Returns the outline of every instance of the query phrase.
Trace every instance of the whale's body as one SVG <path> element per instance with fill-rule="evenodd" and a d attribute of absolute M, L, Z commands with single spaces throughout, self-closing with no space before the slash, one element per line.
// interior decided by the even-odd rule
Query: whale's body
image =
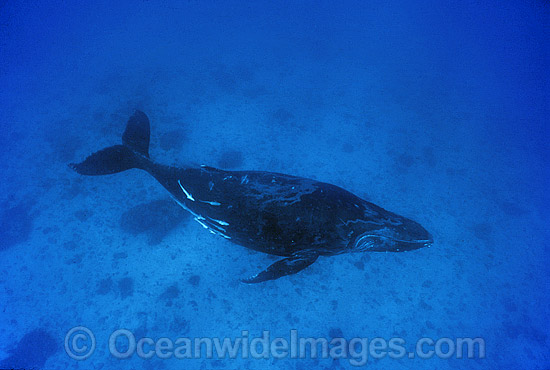
<path fill-rule="evenodd" d="M 107 148 L 93 154 L 80 164 L 70 164 L 76 172 L 86 175 L 102 175 L 116 173 L 132 168 L 140 168 L 151 174 L 171 195 L 176 202 L 193 214 L 195 220 L 211 232 L 242 246 L 262 252 L 285 257 L 244 282 L 253 283 L 276 279 L 282 276 L 298 272 L 313 263 L 318 257 L 358 251 L 406 251 L 428 246 L 433 242 L 429 233 L 417 223 L 372 204 L 337 186 L 305 178 L 264 171 L 227 171 L 206 166 L 195 168 L 179 168 L 155 163 L 149 157 L 149 120 L 144 113 L 137 111 L 130 119 L 123 137 L 123 144 Z"/>

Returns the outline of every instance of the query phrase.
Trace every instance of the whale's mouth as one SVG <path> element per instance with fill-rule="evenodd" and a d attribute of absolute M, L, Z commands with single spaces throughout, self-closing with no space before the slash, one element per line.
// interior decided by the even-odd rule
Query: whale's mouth
<path fill-rule="evenodd" d="M 417 249 L 426 247 L 430 247 L 434 242 L 432 238 L 428 239 L 414 240 L 404 240 L 394 239 L 392 240 L 400 246 L 408 250 Z"/>
<path fill-rule="evenodd" d="M 434 243 L 433 238 L 429 238 L 413 240 L 404 240 L 397 238 L 392 238 L 390 237 L 388 238 L 395 242 L 401 244 L 421 244 L 425 246 L 428 246 Z"/>
<path fill-rule="evenodd" d="M 373 234 L 369 233 L 365 233 L 355 240 L 353 249 L 357 251 L 381 251 L 400 252 L 413 250 L 431 246 L 434 242 L 432 237 L 417 239 L 402 239 L 386 235 Z"/>

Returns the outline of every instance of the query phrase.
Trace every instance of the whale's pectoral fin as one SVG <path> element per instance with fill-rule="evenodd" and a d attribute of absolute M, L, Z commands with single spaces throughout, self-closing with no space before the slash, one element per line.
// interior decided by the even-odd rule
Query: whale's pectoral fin
<path fill-rule="evenodd" d="M 300 252 L 276 262 L 271 265 L 266 269 L 257 274 L 246 279 L 242 279 L 241 281 L 248 284 L 264 282 L 265 281 L 278 279 L 283 276 L 294 274 L 304 269 L 314 263 L 318 257 L 318 254 L 313 252 Z"/>

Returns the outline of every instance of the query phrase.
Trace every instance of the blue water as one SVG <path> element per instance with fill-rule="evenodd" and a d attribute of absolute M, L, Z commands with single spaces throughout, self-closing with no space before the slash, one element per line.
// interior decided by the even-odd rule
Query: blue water
<path fill-rule="evenodd" d="M 550 369 L 549 199 L 550 121 L 550 8 L 547 1 L 532 1 L 382 2 L 273 1 L 243 2 L 212 1 L 160 2 L 5 2 L 0 8 L 1 215 L 0 266 L 0 367 L 56 369 L 350 369 L 362 342 L 339 358 L 313 358 L 311 351 L 301 358 L 237 356 L 178 358 L 174 355 L 118 359 L 109 348 L 109 338 L 115 330 L 126 329 L 136 338 L 160 339 L 261 337 L 263 331 L 290 341 L 292 329 L 301 337 L 357 339 L 402 338 L 407 355 L 391 357 L 388 351 L 370 352 L 364 366 L 374 369 Z M 126 121 L 136 108 L 146 112 L 152 122 L 151 155 L 157 162 L 182 166 L 208 165 L 228 169 L 264 170 L 291 174 L 336 184 L 382 207 L 418 221 L 434 235 L 434 246 L 407 253 L 344 254 L 320 259 L 301 273 L 257 285 L 245 285 L 238 281 L 274 263 L 275 258 L 243 248 L 206 232 L 173 202 L 153 178 L 138 169 L 98 178 L 79 176 L 66 166 L 104 147 L 119 143 Z M 97 341 L 95 351 L 82 361 L 70 357 L 64 342 L 68 332 L 77 326 L 87 327 Z M 457 338 L 482 338 L 485 353 L 461 358 L 452 350 Z M 421 337 L 439 341 L 446 356 L 409 357 Z M 79 353 L 91 348 L 90 339 L 73 333 L 66 343 Z M 115 340 L 115 349 L 123 353 L 131 344 L 124 335 Z"/>

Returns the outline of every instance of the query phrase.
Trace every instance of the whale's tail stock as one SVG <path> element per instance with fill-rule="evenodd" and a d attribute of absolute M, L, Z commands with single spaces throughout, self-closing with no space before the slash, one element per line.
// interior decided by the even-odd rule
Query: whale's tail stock
<path fill-rule="evenodd" d="M 80 163 L 70 163 L 69 166 L 79 174 L 92 176 L 113 174 L 134 168 L 144 169 L 145 165 L 150 162 L 149 157 L 150 127 L 149 118 L 142 112 L 137 110 L 129 119 L 125 130 L 122 136 L 122 145 L 116 145 L 103 149 L 92 154 Z"/>

